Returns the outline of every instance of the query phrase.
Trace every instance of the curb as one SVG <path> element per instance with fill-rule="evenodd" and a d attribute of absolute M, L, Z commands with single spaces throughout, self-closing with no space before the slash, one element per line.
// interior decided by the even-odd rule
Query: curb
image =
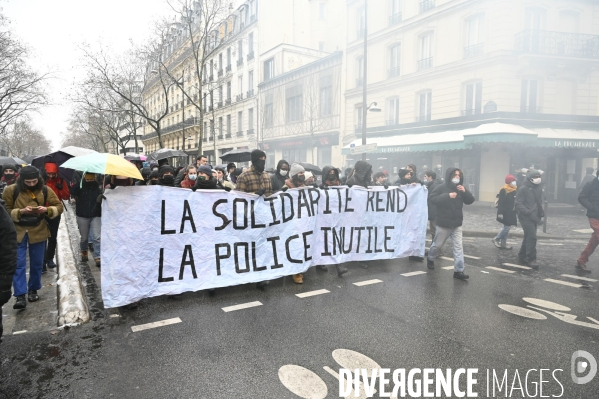
<path fill-rule="evenodd" d="M 542 233 L 542 230 L 537 230 L 537 240 L 562 240 L 566 239 L 581 240 L 588 240 L 591 235 L 577 236 L 568 236 L 564 235 L 560 236 Z M 497 231 L 483 231 L 463 230 L 463 236 L 472 237 L 481 237 L 494 238 L 500 230 L 498 227 Z M 523 238 L 523 233 L 515 232 L 510 232 L 509 237 Z"/>
<path fill-rule="evenodd" d="M 59 226 L 57 240 L 58 282 L 57 280 L 58 300 L 58 326 L 61 327 L 84 323 L 90 320 L 89 310 L 84 297 L 76 260 L 71 245 L 65 218 L 62 218 Z"/>

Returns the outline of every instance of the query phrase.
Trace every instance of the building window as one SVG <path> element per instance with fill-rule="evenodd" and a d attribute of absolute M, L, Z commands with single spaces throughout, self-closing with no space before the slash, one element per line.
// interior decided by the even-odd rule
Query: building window
<path fill-rule="evenodd" d="M 399 123 L 399 98 L 393 98 L 388 100 L 388 104 L 387 105 L 388 109 L 387 111 L 388 115 L 387 120 L 387 125 L 398 125 Z"/>
<path fill-rule="evenodd" d="M 400 75 L 401 44 L 395 44 L 389 48 L 389 53 L 390 61 L 388 73 L 389 78 L 395 77 Z"/>
<path fill-rule="evenodd" d="M 330 75 L 320 79 L 320 117 L 328 116 L 332 115 L 333 111 L 332 102 L 333 102 L 332 87 L 332 75 Z"/>
<path fill-rule="evenodd" d="M 253 58 L 254 56 L 254 36 L 253 32 L 248 35 L 248 60 Z"/>
<path fill-rule="evenodd" d="M 271 80 L 274 76 L 274 58 L 270 58 L 264 62 L 264 81 Z"/>
<path fill-rule="evenodd" d="M 362 6 L 357 9 L 356 19 L 357 31 L 357 39 L 361 39 L 364 37 L 366 25 L 365 27 L 365 10 L 363 6 Z"/>
<path fill-rule="evenodd" d="M 325 11 L 326 3 L 322 2 L 320 2 L 319 5 L 319 18 L 320 20 L 324 20 L 325 18 Z"/>
<path fill-rule="evenodd" d="M 538 106 L 538 81 L 529 79 L 523 79 L 521 89 L 521 112 L 530 113 L 534 113 L 541 112 L 541 110 Z"/>
<path fill-rule="evenodd" d="M 237 65 L 239 66 L 243 64 L 243 40 L 238 40 L 238 58 Z"/>
<path fill-rule="evenodd" d="M 478 82 L 474 83 L 468 84 L 465 87 L 465 109 L 462 114 L 466 116 L 471 115 L 476 115 L 481 114 L 482 106 L 482 82 Z"/>
<path fill-rule="evenodd" d="M 254 86 L 254 81 L 253 83 L 254 78 L 254 74 L 252 69 L 251 71 L 248 72 L 248 90 L 253 90 Z"/>
<path fill-rule="evenodd" d="M 297 122 L 302 120 L 302 86 L 296 86 L 286 90 L 286 122 L 289 123 Z"/>
<path fill-rule="evenodd" d="M 364 81 L 363 82 L 364 72 L 364 60 L 363 56 L 361 56 L 356 59 L 356 87 L 359 87 L 363 85 Z"/>
<path fill-rule="evenodd" d="M 227 71 L 230 71 L 231 69 L 231 48 L 227 48 Z"/>
<path fill-rule="evenodd" d="M 419 93 L 419 105 L 417 121 L 419 122 L 426 121 L 431 121 L 431 109 L 432 91 L 427 91 L 429 92 Z"/>
<path fill-rule="evenodd" d="M 389 25 L 393 25 L 397 24 L 402 21 L 402 19 L 401 0 L 390 0 L 391 4 L 391 13 L 389 17 Z"/>
<path fill-rule="evenodd" d="M 227 84 L 227 98 L 226 98 L 229 103 L 230 103 L 231 99 L 231 94 L 232 88 L 231 81 L 228 81 Z"/>
<path fill-rule="evenodd" d="M 265 99 L 264 116 L 264 126 L 265 128 L 269 128 L 273 126 L 273 95 L 271 94 L 267 94 Z"/>
<path fill-rule="evenodd" d="M 238 91 L 239 95 L 242 95 L 243 93 L 243 77 L 244 76 L 240 75 L 238 77 Z"/>
<path fill-rule="evenodd" d="M 435 7 L 435 1 L 433 0 L 421 0 L 419 4 L 419 8 L 420 12 L 421 13 L 425 12 Z"/>
<path fill-rule="evenodd" d="M 363 123 L 362 124 L 363 118 L 363 110 L 362 105 L 356 105 L 354 111 L 354 116 L 355 128 L 357 131 L 361 131 Z"/>
<path fill-rule="evenodd" d="M 304 149 L 293 149 L 289 150 L 283 150 L 282 153 L 282 159 L 284 159 L 291 163 L 305 162 L 306 160 L 306 150 Z"/>
<path fill-rule="evenodd" d="M 319 51 L 322 51 L 320 52 L 324 51 L 325 46 L 325 42 L 324 41 L 320 41 L 319 44 Z"/>
<path fill-rule="evenodd" d="M 239 111 L 238 113 L 237 128 L 238 136 L 241 131 L 242 134 L 243 130 L 243 111 Z"/>
<path fill-rule="evenodd" d="M 420 43 L 419 47 L 420 53 L 420 57 L 418 63 L 418 70 L 424 70 L 433 67 L 432 43 L 433 37 L 433 33 L 427 33 L 419 38 Z"/>
<path fill-rule="evenodd" d="M 230 114 L 229 113 L 226 117 L 226 133 L 227 137 L 231 137 L 232 127 L 232 119 Z"/>
<path fill-rule="evenodd" d="M 219 139 L 222 139 L 223 133 L 223 117 L 219 117 L 218 133 Z"/>
<path fill-rule="evenodd" d="M 249 108 L 248 111 L 248 131 L 251 130 L 253 131 L 254 125 L 254 110 L 253 108 Z"/>
<path fill-rule="evenodd" d="M 466 41 L 464 51 L 464 58 L 468 58 L 483 54 L 484 50 L 484 38 L 483 34 L 484 18 L 483 16 L 477 16 L 472 18 L 471 18 L 466 21 Z"/>

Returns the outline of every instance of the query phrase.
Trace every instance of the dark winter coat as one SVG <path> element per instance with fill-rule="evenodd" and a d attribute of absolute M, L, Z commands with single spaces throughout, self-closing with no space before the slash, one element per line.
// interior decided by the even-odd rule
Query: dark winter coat
<path fill-rule="evenodd" d="M 81 187 L 79 183 L 73 185 L 70 189 L 71 195 L 76 201 L 76 216 L 86 218 L 101 217 L 101 205 L 98 201 L 98 199 L 102 194 L 102 190 L 99 184 L 95 181 L 90 184 L 88 184 L 84 181 Z"/>
<path fill-rule="evenodd" d="M 525 218 L 538 224 L 544 216 L 544 213 L 542 205 L 542 189 L 540 185 L 535 185 L 527 178 L 517 192 L 515 199 L 515 208 L 519 218 L 521 219 Z"/>
<path fill-rule="evenodd" d="M 212 177 L 211 177 L 207 180 L 203 180 L 197 179 L 192 189 L 195 193 L 196 190 L 211 190 L 224 189 L 222 185 L 217 181 L 218 180 Z"/>
<path fill-rule="evenodd" d="M 357 161 L 351 177 L 346 180 L 346 185 L 350 186 L 356 185 L 364 187 L 368 187 L 371 183 L 372 166 L 365 161 Z"/>
<path fill-rule="evenodd" d="M 472 204 L 475 200 L 474 196 L 467 190 L 464 192 L 459 191 L 456 185 L 451 182 L 452 176 L 458 168 L 449 168 L 447 171 L 444 184 L 438 185 L 430 195 L 430 202 L 436 207 L 435 220 L 435 225 L 446 228 L 456 228 L 463 225 L 463 213 L 462 209 L 464 204 L 468 205 Z M 452 198 L 448 195 L 453 192 L 457 194 L 456 198 Z M 462 172 L 459 184 L 463 186 L 463 173 Z"/>
<path fill-rule="evenodd" d="M 597 177 L 595 179 L 585 185 L 582 189 L 578 197 L 578 202 L 588 210 L 586 214 L 588 218 L 599 219 L 599 181 Z"/>
<path fill-rule="evenodd" d="M 341 180 L 339 176 L 339 171 L 338 169 L 331 166 L 325 166 L 322 170 L 322 183 L 320 187 L 321 188 L 339 186 L 341 185 Z M 327 180 L 326 179 L 332 169 L 333 170 L 335 171 L 336 179 L 335 181 L 331 181 Z"/>
<path fill-rule="evenodd" d="M 497 221 L 506 225 L 513 226 L 517 226 L 517 216 L 515 208 L 515 199 L 517 191 L 515 190 L 509 193 L 507 192 L 505 188 L 502 188 L 499 193 L 497 211 L 497 215 L 502 215 L 503 219 L 497 218 Z"/>
<path fill-rule="evenodd" d="M 428 197 L 427 201 L 428 205 L 428 220 L 430 221 L 434 221 L 436 216 L 436 207 L 431 201 L 431 195 L 434 190 L 439 186 L 443 184 L 444 183 L 440 180 L 438 179 L 434 179 L 428 186 Z"/>
<path fill-rule="evenodd" d="M 17 234 L 15 225 L 5 206 L 4 201 L 0 200 L 0 291 L 10 290 L 13 280 L 13 276 L 15 272 L 17 264 Z M 4 304 L 0 303 L 0 307 Z"/>
<path fill-rule="evenodd" d="M 273 192 L 277 192 L 281 190 L 281 188 L 285 185 L 285 181 L 289 176 L 288 174 L 285 176 L 280 175 L 281 167 L 282 165 L 287 164 L 289 170 L 289 164 L 288 162 L 284 160 L 280 160 L 277 165 L 276 172 L 270 177 L 271 179 L 271 183 Z"/>

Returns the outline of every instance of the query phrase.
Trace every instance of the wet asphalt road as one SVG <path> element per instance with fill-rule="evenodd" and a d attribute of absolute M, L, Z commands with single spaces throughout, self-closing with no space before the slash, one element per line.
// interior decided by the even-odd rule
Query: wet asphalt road
<path fill-rule="evenodd" d="M 438 259 L 435 271 L 428 271 L 423 263 L 398 260 L 371 263 L 369 271 L 350 264 L 350 272 L 341 279 L 332 272 L 308 271 L 303 286 L 295 285 L 290 277 L 274 281 L 265 293 L 247 285 L 219 290 L 213 297 L 204 292 L 187 293 L 178 299 L 156 298 L 144 300 L 137 310 L 121 309 L 121 317 L 109 317 L 97 303 L 93 304 L 93 321 L 86 325 L 59 332 L 7 336 L 0 348 L 0 398 L 177 398 L 299 398 L 280 382 L 278 371 L 283 365 L 298 365 L 312 371 L 328 390 L 328 398 L 338 397 L 338 382 L 324 367 L 339 370 L 333 351 L 343 349 L 359 352 L 386 368 L 478 368 L 478 397 L 486 397 L 486 369 L 495 369 L 498 373 L 508 369 L 510 386 L 517 368 L 524 385 L 524 376 L 529 369 L 563 369 L 555 373 L 563 388 L 563 398 L 594 398 L 599 390 L 599 375 L 587 385 L 574 385 L 570 376 L 570 359 L 575 350 L 585 350 L 599 359 L 599 331 L 587 316 L 599 321 L 599 283 L 579 280 L 561 274 L 574 275 L 575 259 L 585 243 L 578 241 L 541 241 L 538 247 L 542 268 L 539 272 L 500 266 L 505 262 L 515 263 L 516 251 L 497 251 L 488 238 L 465 240 L 465 253 L 482 259 L 466 258 L 468 283 L 452 279 L 451 261 Z M 523 301 L 525 297 L 550 301 L 570 308 L 569 312 L 589 325 L 577 325 L 560 320 L 556 311 Z M 526 318 L 500 309 L 500 304 L 517 306 L 545 314 L 544 320 Z M 134 332 L 131 327 L 179 317 L 180 323 Z M 547 373 L 543 395 L 560 395 L 561 387 Z M 225 313 L 221 308 L 259 300 L 260 306 Z M 599 261 L 596 257 L 588 264 L 595 272 L 587 277 L 599 279 Z M 330 292 L 300 299 L 295 294 L 322 289 Z M 352 283 L 379 278 L 380 283 L 357 287 Z M 577 287 L 549 282 L 546 278 L 584 285 Z M 488 265 L 513 271 L 508 273 L 486 268 Z M 419 275 L 401 276 L 414 270 L 427 272 Z M 302 387 L 309 388 L 312 380 L 303 380 Z M 511 397 L 525 397 L 517 389 Z"/>

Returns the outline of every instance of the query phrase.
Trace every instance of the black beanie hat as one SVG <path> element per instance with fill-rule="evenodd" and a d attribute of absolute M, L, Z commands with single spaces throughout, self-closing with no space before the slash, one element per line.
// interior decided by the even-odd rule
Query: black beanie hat
<path fill-rule="evenodd" d="M 170 172 L 174 175 L 175 172 L 174 168 L 168 165 L 164 165 L 160 167 L 158 173 L 158 174 L 161 179 L 165 173 Z"/>
<path fill-rule="evenodd" d="M 2 166 L 2 170 L 4 171 L 9 170 L 13 170 L 15 172 L 17 171 L 17 167 L 15 165 L 11 164 L 6 164 Z"/>
<path fill-rule="evenodd" d="M 227 171 L 231 168 L 235 168 L 236 166 L 236 164 L 232 162 L 228 164 L 227 167 Z"/>
<path fill-rule="evenodd" d="M 257 149 L 256 149 L 251 152 L 251 162 L 253 163 L 257 161 L 262 157 L 265 157 L 266 155 L 264 151 Z"/>
<path fill-rule="evenodd" d="M 20 176 L 22 180 L 29 180 L 36 179 L 40 177 L 40 173 L 38 169 L 36 167 L 32 166 L 26 166 L 22 168 L 21 168 L 19 172 L 19 176 Z"/>
<path fill-rule="evenodd" d="M 152 171 L 149 176 L 149 179 L 156 178 L 160 177 L 159 176 L 158 171 Z"/>

